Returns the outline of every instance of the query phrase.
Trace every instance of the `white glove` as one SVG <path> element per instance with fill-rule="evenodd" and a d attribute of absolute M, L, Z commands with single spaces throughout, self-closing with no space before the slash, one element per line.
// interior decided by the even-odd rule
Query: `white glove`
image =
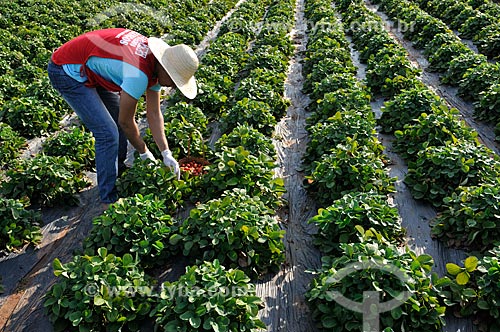
<path fill-rule="evenodd" d="M 178 181 L 180 178 L 180 170 L 178 162 L 175 159 L 172 155 L 171 151 L 167 149 L 161 152 L 165 166 L 170 167 L 174 173 L 177 177 Z"/>
<path fill-rule="evenodd" d="M 133 166 L 135 160 L 135 156 L 134 154 L 136 150 L 135 149 L 130 143 L 129 141 L 127 144 L 127 153 L 126 158 L 124 162 L 126 166 L 130 168 L 131 167 Z"/>
<path fill-rule="evenodd" d="M 140 158 L 143 160 L 149 159 L 150 160 L 154 161 L 156 160 L 152 153 L 151 153 L 147 147 L 146 146 L 146 151 L 144 153 L 140 154 Z"/>

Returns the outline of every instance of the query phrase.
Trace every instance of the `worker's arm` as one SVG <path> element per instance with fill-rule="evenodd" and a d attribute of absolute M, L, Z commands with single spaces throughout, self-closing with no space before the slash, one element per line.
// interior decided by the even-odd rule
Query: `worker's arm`
<path fill-rule="evenodd" d="M 140 135 L 139 129 L 135 120 L 135 116 L 137 105 L 137 100 L 122 90 L 120 98 L 120 108 L 118 121 L 121 128 L 124 132 L 127 138 L 134 148 L 141 154 L 146 153 L 146 145 L 144 141 Z"/>
<path fill-rule="evenodd" d="M 163 115 L 160 108 L 160 92 L 148 89 L 146 92 L 146 115 L 151 132 L 154 139 L 160 151 L 164 151 L 169 149 L 168 143 L 165 135 L 164 120 Z"/>

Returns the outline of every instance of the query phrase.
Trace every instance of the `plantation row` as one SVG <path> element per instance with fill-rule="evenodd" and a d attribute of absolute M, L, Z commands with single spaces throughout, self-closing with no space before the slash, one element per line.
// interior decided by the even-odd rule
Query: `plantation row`
<path fill-rule="evenodd" d="M 477 119 L 498 124 L 495 129 L 496 136 L 500 135 L 499 91 L 500 87 L 500 64 L 496 62 L 490 62 L 485 55 L 476 53 L 464 44 L 443 21 L 430 15 L 412 1 L 402 0 L 376 0 L 372 2 L 380 5 L 379 9 L 387 14 L 391 18 L 399 21 L 411 28 L 403 32 L 405 38 L 413 42 L 416 48 L 422 49 L 429 62 L 429 69 L 443 74 L 441 78 L 443 83 L 458 87 L 458 96 L 474 103 L 474 114 Z M 463 32 L 467 38 L 470 33 L 480 31 L 480 27 L 476 26 L 479 20 L 474 17 L 469 19 L 458 14 L 455 18 L 457 23 L 463 23 Z M 499 42 L 497 33 L 492 31 L 492 36 L 485 36 L 490 42 L 492 50 L 485 52 L 496 59 L 500 53 L 498 49 Z M 497 15 L 490 27 L 498 30 L 499 23 Z M 498 8 L 498 4 L 492 4 L 488 7 Z M 419 1 L 423 7 L 425 2 Z M 430 7 L 433 2 L 427 2 Z M 482 45 L 477 48 L 483 49 Z"/>
<path fill-rule="evenodd" d="M 500 5 L 487 0 L 471 1 L 446 1 L 424 0 L 413 1 L 417 5 L 431 15 L 444 21 L 451 29 L 458 30 L 459 36 L 465 39 L 471 39 L 478 48 L 479 52 L 491 58 L 498 58 L 500 55 L 500 45 L 498 37 L 500 30 Z"/>
<path fill-rule="evenodd" d="M 500 166 L 498 156 L 477 142 L 477 134 L 458 119 L 458 111 L 447 107 L 444 101 L 417 79 L 420 71 L 412 66 L 404 49 L 395 42 L 383 28 L 383 22 L 360 1 L 335 1 L 336 8 L 341 12 L 343 25 L 339 23 L 329 1 L 307 1 L 306 15 L 318 29 L 311 32 L 304 68 L 305 88 L 312 100 L 307 127 L 311 140 L 304 158 L 304 167 L 310 193 L 322 207 L 310 221 L 319 227 L 315 242 L 323 253 L 323 266 L 306 294 L 313 309 L 313 316 L 322 329 L 361 329 L 363 317 L 341 306 L 332 293 L 337 291 L 360 303 L 366 290 L 384 290 L 381 301 L 391 299 L 403 291 L 411 291 L 412 296 L 401 306 L 380 315 L 381 326 L 391 331 L 440 331 L 444 323 L 443 317 L 447 306 L 456 313 L 481 319 L 479 329 L 483 331 L 496 331 L 498 287 L 498 249 L 493 242 L 498 228 L 498 182 Z M 452 262 L 447 264 L 448 275 L 441 278 L 432 272 L 433 258 L 427 255 L 418 256 L 406 246 L 404 252 L 398 249 L 404 238 L 404 230 L 400 224 L 398 211 L 387 202 L 386 195 L 393 187 L 384 165 L 383 148 L 375 137 L 375 124 L 381 125 L 382 131 L 396 134 L 395 148 L 408 162 L 408 173 L 404 180 L 416 199 L 423 199 L 434 205 L 440 213 L 432 222 L 433 234 L 447 241 L 449 245 L 468 245 L 471 250 L 482 250 L 481 260 L 473 256 L 466 259 L 462 268 Z M 343 33 L 344 28 L 350 35 L 361 61 L 366 64 L 366 86 L 357 81 L 355 74 L 357 70 L 350 59 L 349 44 Z M 369 105 L 370 97 L 387 97 L 380 120 L 375 121 Z M 412 280 L 405 283 L 380 271 L 394 265 Z M 362 270 L 337 282 L 335 276 L 351 263 L 357 263 Z M 352 289 L 359 289 L 359 294 L 353 294 Z"/>

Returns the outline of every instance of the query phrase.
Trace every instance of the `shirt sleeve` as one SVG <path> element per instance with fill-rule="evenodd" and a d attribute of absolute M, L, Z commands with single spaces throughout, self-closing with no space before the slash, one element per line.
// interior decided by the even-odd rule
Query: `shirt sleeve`
<path fill-rule="evenodd" d="M 149 88 L 150 90 L 158 92 L 161 90 L 161 85 L 159 84 L 157 84 Z"/>
<path fill-rule="evenodd" d="M 145 92 L 147 88 L 148 83 L 148 79 L 146 75 L 136 67 L 129 65 L 130 67 L 135 68 L 130 71 L 130 75 L 124 75 L 122 84 L 120 86 L 122 89 L 124 91 L 134 98 L 138 100 Z"/>
<path fill-rule="evenodd" d="M 121 89 L 134 98 L 138 100 L 146 91 L 148 84 L 148 78 L 146 74 L 138 68 L 120 60 L 95 57 L 91 57 L 87 62 L 87 67 L 105 79 L 112 82 L 120 87 Z"/>

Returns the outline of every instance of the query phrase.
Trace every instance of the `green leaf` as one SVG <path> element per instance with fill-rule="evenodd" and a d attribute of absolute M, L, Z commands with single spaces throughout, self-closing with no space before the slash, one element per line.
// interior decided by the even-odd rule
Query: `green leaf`
<path fill-rule="evenodd" d="M 466 269 L 468 272 L 472 272 L 477 268 L 478 262 L 478 258 L 474 256 L 470 256 L 469 258 L 468 256 L 464 262 L 464 265 Z"/>
<path fill-rule="evenodd" d="M 131 255 L 127 253 L 128 254 L 123 255 L 122 262 L 124 266 L 129 266 L 133 264 L 134 260 L 132 256 L 133 255 Z"/>
<path fill-rule="evenodd" d="M 189 320 L 190 325 L 194 328 L 199 328 L 201 324 L 201 318 L 199 317 L 191 317 Z"/>
<path fill-rule="evenodd" d="M 490 308 L 490 306 L 487 301 L 480 299 L 482 300 L 478 300 L 477 303 L 478 308 L 482 309 L 483 310 L 489 310 Z"/>
<path fill-rule="evenodd" d="M 98 306 L 102 306 L 106 302 L 101 296 L 97 295 L 95 296 L 94 297 L 94 302 L 93 300 L 94 305 Z"/>
<path fill-rule="evenodd" d="M 189 320 L 194 317 L 195 317 L 195 313 L 191 311 L 187 311 L 185 312 L 179 316 L 180 319 L 185 320 Z"/>
<path fill-rule="evenodd" d="M 103 247 L 100 247 L 97 251 L 99 256 L 103 259 L 105 259 L 107 255 L 107 249 Z"/>
<path fill-rule="evenodd" d="M 397 307 L 391 310 L 391 316 L 395 319 L 397 320 L 398 319 L 402 316 L 403 312 L 402 308 L 400 307 L 401 306 Z"/>
<path fill-rule="evenodd" d="M 456 278 L 457 282 L 459 285 L 463 285 L 467 284 L 470 278 L 470 276 L 468 272 L 464 271 L 458 274 Z"/>
<path fill-rule="evenodd" d="M 325 328 L 333 328 L 338 326 L 336 318 L 330 315 L 323 315 L 321 319 L 321 323 L 324 329 Z"/>
<path fill-rule="evenodd" d="M 57 276 L 61 275 L 62 271 L 63 273 L 63 268 L 62 264 L 58 258 L 55 258 L 52 265 L 53 265 L 54 275 Z"/>
<path fill-rule="evenodd" d="M 462 268 L 459 266 L 453 263 L 447 263 L 446 265 L 446 269 L 449 274 L 454 276 L 458 274 L 462 271 Z"/>
<path fill-rule="evenodd" d="M 184 238 L 179 234 L 175 234 L 171 235 L 169 239 L 169 243 L 172 245 L 177 245 L 179 241 L 180 241 Z"/>

